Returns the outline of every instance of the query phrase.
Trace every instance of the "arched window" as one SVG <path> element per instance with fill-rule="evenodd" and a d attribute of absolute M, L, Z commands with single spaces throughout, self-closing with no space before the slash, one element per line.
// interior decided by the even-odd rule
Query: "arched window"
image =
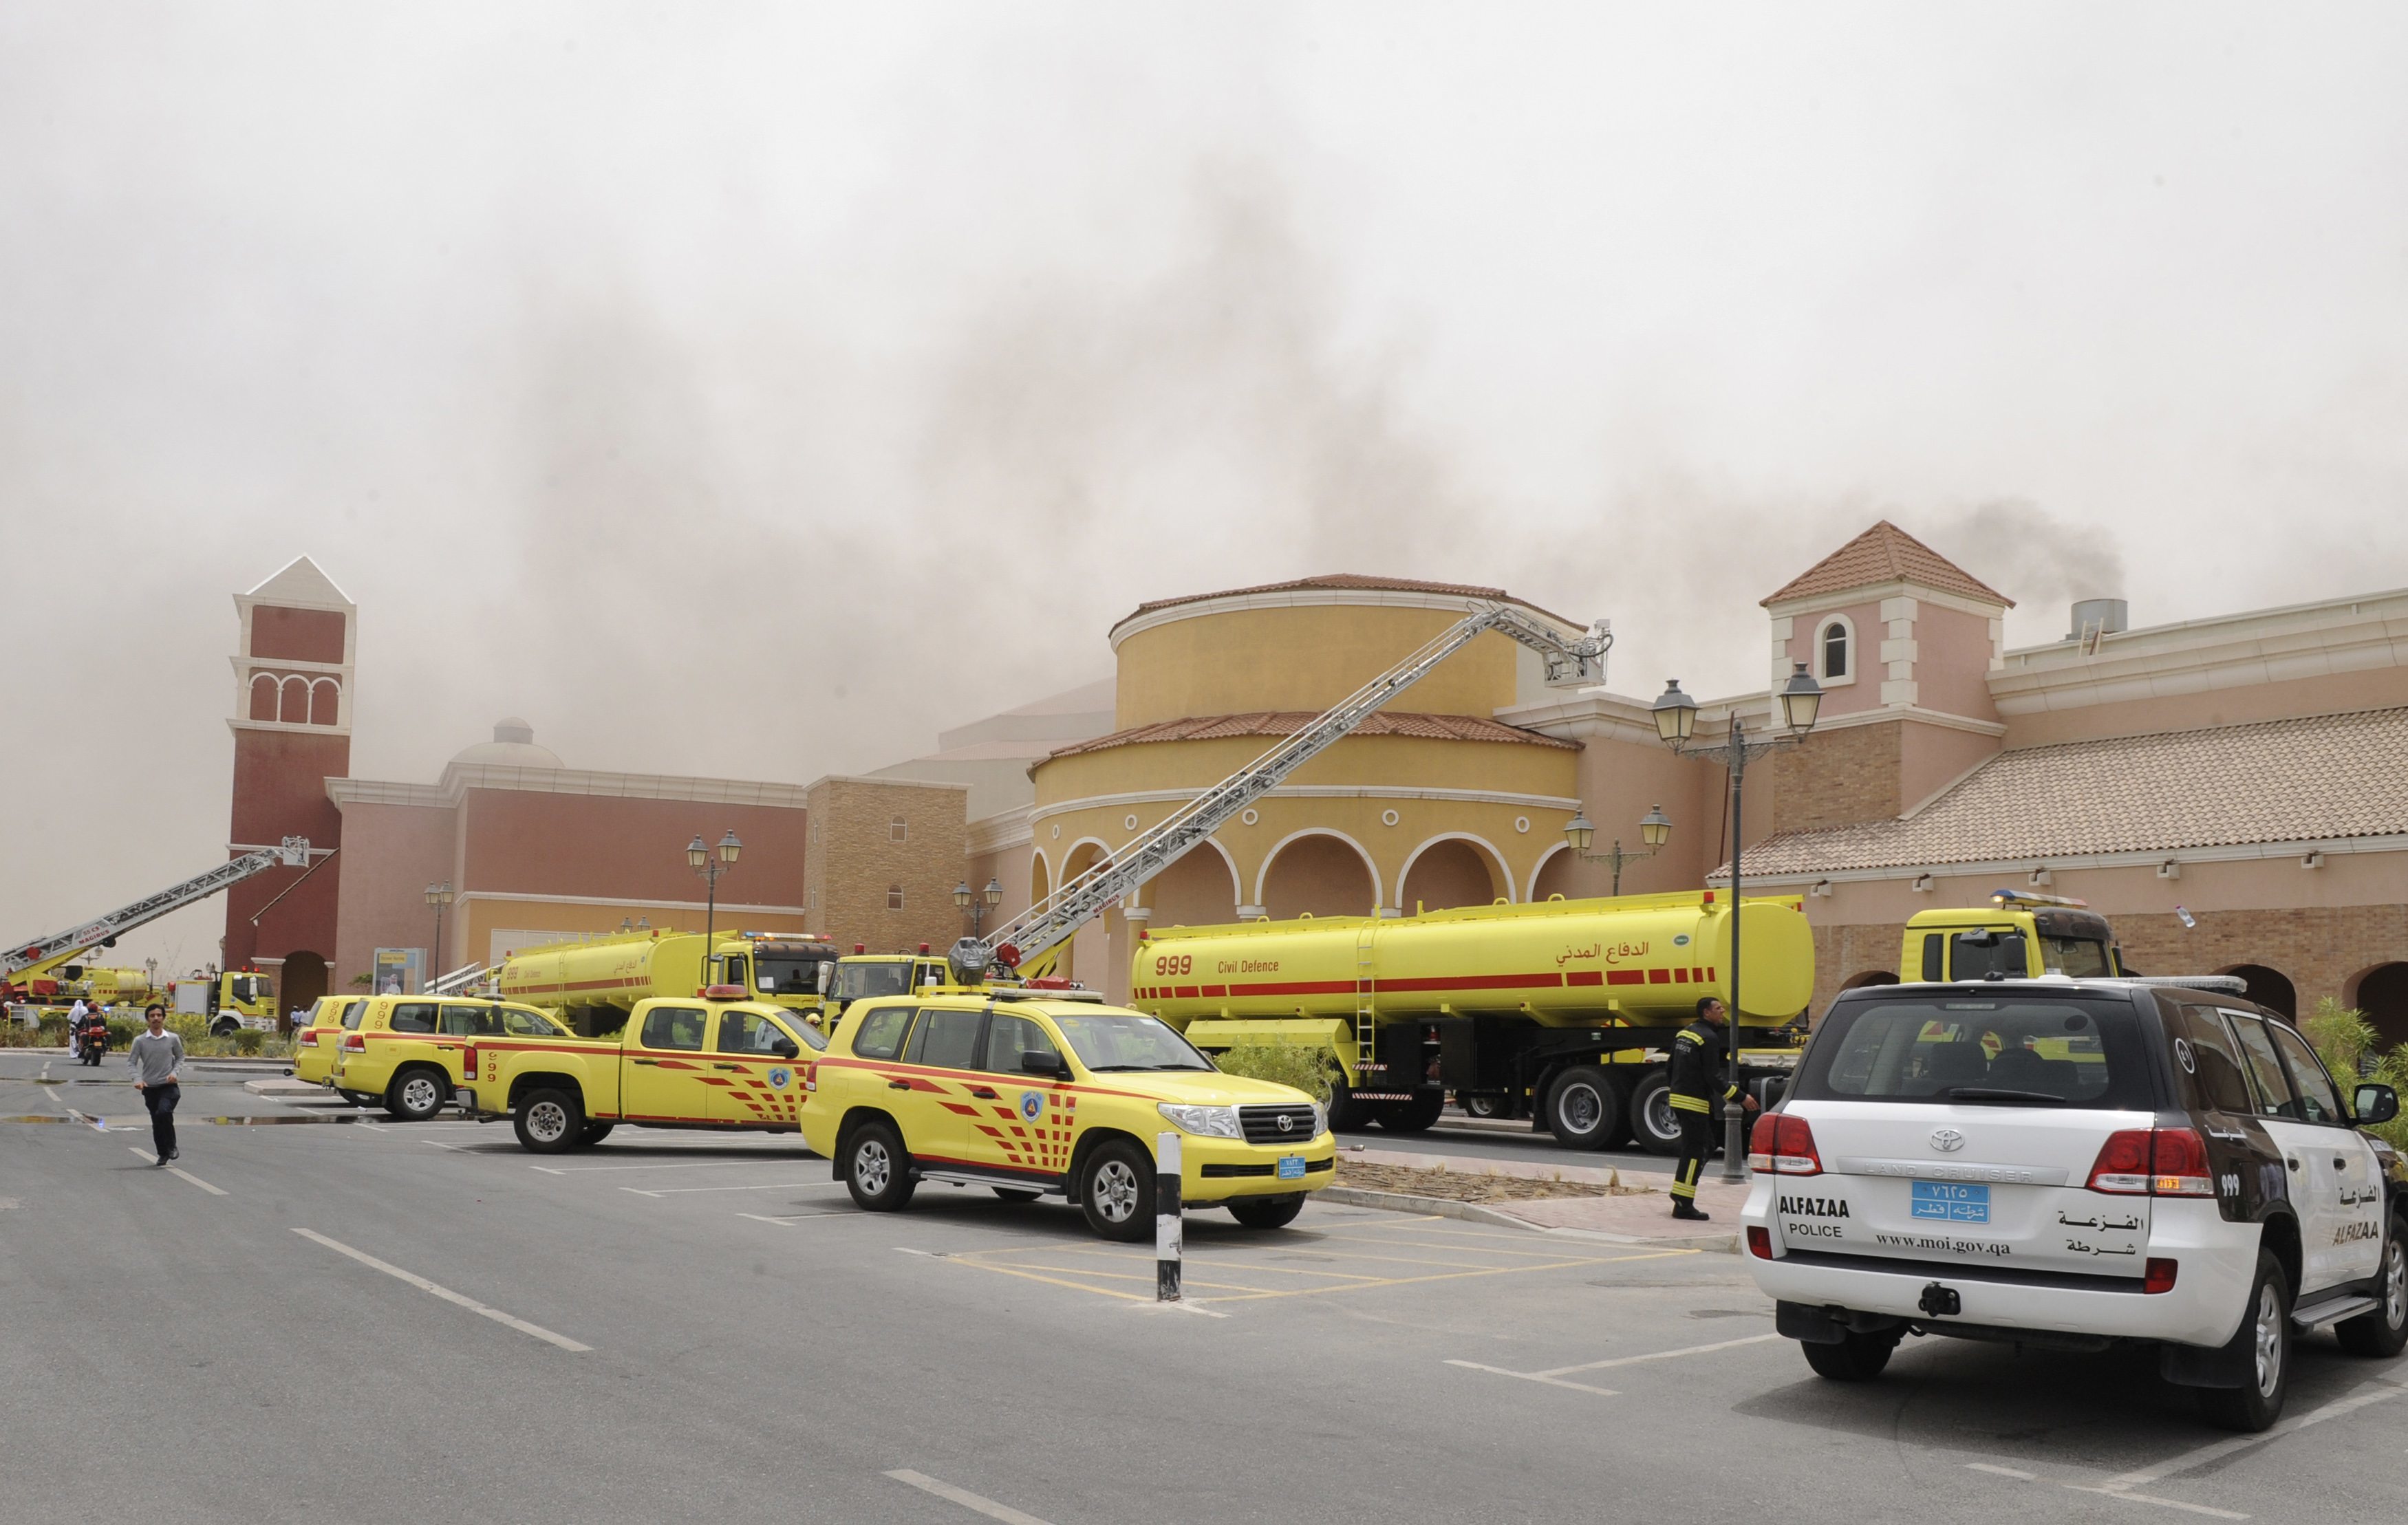
<path fill-rule="evenodd" d="M 1850 669 L 1849 634 L 1844 624 L 1834 620 L 1824 627 L 1820 639 L 1823 674 L 1828 677 L 1847 676 Z"/>

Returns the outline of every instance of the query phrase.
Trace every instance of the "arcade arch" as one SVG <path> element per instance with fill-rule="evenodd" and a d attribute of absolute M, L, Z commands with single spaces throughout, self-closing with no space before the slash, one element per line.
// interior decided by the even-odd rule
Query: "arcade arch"
<path fill-rule="evenodd" d="M 1258 875 L 1255 901 L 1272 919 L 1287 919 L 1308 913 L 1316 917 L 1374 915 L 1382 891 L 1376 863 L 1354 838 L 1325 829 L 1311 829 L 1291 834 L 1273 847 Z"/>
<path fill-rule="evenodd" d="M 1514 898 L 1510 872 L 1492 845 L 1468 834 L 1446 834 L 1429 838 L 1415 848 L 1398 877 L 1395 905 L 1411 914 L 1417 905 L 1429 910 L 1492 904 L 1500 898 L 1510 902 Z"/>

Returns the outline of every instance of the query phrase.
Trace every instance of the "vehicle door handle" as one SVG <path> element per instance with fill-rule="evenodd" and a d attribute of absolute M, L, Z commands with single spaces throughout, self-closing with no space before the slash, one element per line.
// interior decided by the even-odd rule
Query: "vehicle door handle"
<path fill-rule="evenodd" d="M 636 1058 L 631 1060 L 632 1063 L 638 1065 L 656 1066 L 660 1062 L 649 1059 Z M 2296 1161 L 2293 1167 L 2296 1168 Z"/>
<path fill-rule="evenodd" d="M 724 1071 L 741 1071 L 743 1067 L 739 1064 L 731 1062 L 715 1062 L 713 1068 Z"/>
<path fill-rule="evenodd" d="M 969 1090 L 968 1094 L 975 1099 L 996 1100 L 999 1099 L 996 1091 L 986 1086 L 976 1086 Z"/>
<path fill-rule="evenodd" d="M 890 1080 L 888 1083 L 889 1089 L 903 1090 L 910 1090 L 911 1087 L 910 1081 L 896 1080 Z"/>

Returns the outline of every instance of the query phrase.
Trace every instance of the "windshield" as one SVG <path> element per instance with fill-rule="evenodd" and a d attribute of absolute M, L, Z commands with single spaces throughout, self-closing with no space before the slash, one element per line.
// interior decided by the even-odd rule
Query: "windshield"
<path fill-rule="evenodd" d="M 838 1001 L 847 1002 L 877 996 L 909 993 L 911 965 L 908 959 L 890 962 L 838 964 L 833 994 Z"/>
<path fill-rule="evenodd" d="M 2014 1105 L 2067 1105 L 2119 1109 L 2150 1107 L 2152 1090 L 2137 1017 L 2130 1005 L 2120 1002 L 2007 996 L 1991 999 L 1953 999 L 1936 996 L 1837 1005 L 1825 1018 L 1803 1058 L 1793 1095 L 1805 1100 L 1885 1101 Z"/>
<path fill-rule="evenodd" d="M 1054 1019 L 1076 1056 L 1090 1071 L 1211 1071 L 1213 1064 L 1174 1031 L 1154 1018 L 1132 1015 L 1119 1016 L 1058 1016 Z"/>
<path fill-rule="evenodd" d="M 264 982 L 256 976 L 235 976 L 230 982 L 230 999 L 240 1001 L 253 1001 L 260 998 Z"/>
<path fill-rule="evenodd" d="M 817 993 L 817 967 L 823 960 L 808 956 L 755 956 L 755 980 L 757 989 L 762 992 L 782 995 Z"/>
<path fill-rule="evenodd" d="M 2074 978 L 2097 978 L 2113 977 L 2114 971 L 2111 968 L 2105 943 L 2091 939 L 2050 936 L 2043 934 L 2040 938 L 2044 973 L 2060 973 Z"/>

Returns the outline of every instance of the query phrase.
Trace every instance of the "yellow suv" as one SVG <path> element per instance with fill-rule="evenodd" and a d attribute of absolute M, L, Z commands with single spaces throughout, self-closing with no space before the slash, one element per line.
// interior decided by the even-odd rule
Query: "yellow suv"
<path fill-rule="evenodd" d="M 904 1208 L 924 1178 L 988 1187 L 1010 1201 L 1064 1194 L 1080 1205 L 1091 1229 L 1109 1240 L 1139 1240 L 1153 1233 L 1156 1135 L 1182 1133 L 1181 1200 L 1192 1206 L 1227 1206 L 1240 1224 L 1282 1228 L 1298 1216 L 1307 1193 L 1334 1180 L 1335 1142 L 1321 1106 L 1298 1090 L 1222 1072 L 1169 1027 L 1151 1016 L 1050 991 L 962 988 L 854 1003 L 824 1054 L 809 1064 L 800 1124 L 808 1146 L 831 1161 L 859 1207 L 878 1212 Z"/>
<path fill-rule="evenodd" d="M 380 1100 L 395 1119 L 415 1121 L 431 1118 L 449 1104 L 463 1082 L 463 1053 L 480 1037 L 566 1038 L 572 1035 L 555 1019 L 533 1007 L 480 998 L 402 995 L 372 997 L 348 1013 L 329 1084 L 355 1100 Z"/>
<path fill-rule="evenodd" d="M 338 1052 L 345 1015 L 366 1005 L 368 996 L 322 996 L 317 1000 L 307 1024 L 297 1029 L 294 1034 L 294 1055 L 293 1073 L 296 1078 L 317 1085 L 330 1086 L 332 1070 Z"/>

